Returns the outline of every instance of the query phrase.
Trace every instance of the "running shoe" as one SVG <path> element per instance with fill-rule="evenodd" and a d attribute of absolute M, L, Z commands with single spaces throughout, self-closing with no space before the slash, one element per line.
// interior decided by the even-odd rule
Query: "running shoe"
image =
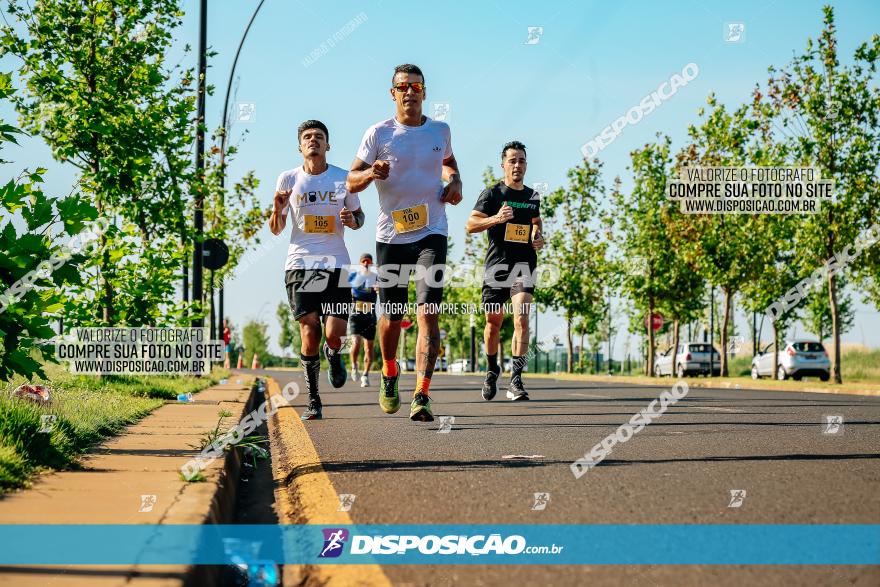
<path fill-rule="evenodd" d="M 429 396 L 418 392 L 413 398 L 411 405 L 410 419 L 414 421 L 429 422 L 434 420 L 431 410 L 431 405 Z"/>
<path fill-rule="evenodd" d="M 497 392 L 497 380 L 500 374 L 500 370 L 496 372 L 497 371 L 488 370 L 482 388 L 482 396 L 484 400 L 491 401 L 495 396 Z"/>
<path fill-rule="evenodd" d="M 339 350 L 334 351 L 325 343 L 323 349 L 325 357 L 329 363 L 328 378 L 331 385 L 335 388 L 340 388 L 347 382 L 347 373 L 345 370 L 342 354 Z"/>
<path fill-rule="evenodd" d="M 322 420 L 322 404 L 320 398 L 317 396 L 313 396 L 309 398 L 308 406 L 301 416 L 302 420 Z"/>
<path fill-rule="evenodd" d="M 360 386 L 363 388 L 369 387 L 370 383 L 368 374 L 364 373 L 360 378 Z"/>
<path fill-rule="evenodd" d="M 397 366 L 398 370 L 398 375 L 388 377 L 381 373 L 381 380 L 379 394 L 379 402 L 382 409 L 385 413 L 392 414 L 397 412 L 400 407 L 400 400 L 398 390 L 399 371 L 400 367 L 398 362 Z"/>
<path fill-rule="evenodd" d="M 530 399 L 526 391 L 520 378 L 513 378 L 510 382 L 506 395 L 511 401 L 527 401 Z"/>
<path fill-rule="evenodd" d="M 360 375 L 356 364 L 352 365 L 351 373 L 351 377 L 352 381 L 356 381 L 359 377 Z"/>

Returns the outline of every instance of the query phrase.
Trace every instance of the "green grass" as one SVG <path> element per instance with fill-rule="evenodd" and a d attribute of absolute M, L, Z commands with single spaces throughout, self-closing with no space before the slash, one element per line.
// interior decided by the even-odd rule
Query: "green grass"
<path fill-rule="evenodd" d="M 861 350 L 853 349 L 843 352 L 842 369 L 842 377 L 844 381 L 854 380 L 863 381 L 880 381 L 880 349 Z"/>
<path fill-rule="evenodd" d="M 195 392 L 214 384 L 220 379 L 228 376 L 228 371 L 216 370 L 208 377 L 151 377 L 123 376 L 103 377 L 71 375 L 55 365 L 46 365 L 47 380 L 34 379 L 31 383 L 44 383 L 51 389 L 51 403 L 44 405 L 13 397 L 12 392 L 25 380 L 16 378 L 6 384 L 5 393 L 0 394 L 0 492 L 24 486 L 31 476 L 42 469 L 61 469 L 76 463 L 76 458 L 102 439 L 120 432 L 124 427 L 141 419 L 169 399 L 175 399 L 178 393 Z M 57 419 L 50 433 L 40 433 L 42 415 L 55 415 Z"/>

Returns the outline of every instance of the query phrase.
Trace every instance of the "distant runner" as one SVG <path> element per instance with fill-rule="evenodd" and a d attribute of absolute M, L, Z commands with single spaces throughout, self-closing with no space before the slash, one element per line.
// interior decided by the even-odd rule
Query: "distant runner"
<path fill-rule="evenodd" d="M 433 120 L 422 114 L 422 104 L 426 97 L 425 77 L 416 65 L 406 64 L 395 68 L 392 80 L 391 96 L 397 105 L 395 117 L 376 123 L 366 131 L 348 177 L 347 186 L 352 193 L 362 192 L 375 180 L 379 198 L 380 210 L 377 220 L 377 262 L 380 268 L 397 265 L 412 266 L 417 264 L 429 268 L 428 276 L 416 278 L 418 334 L 416 348 L 417 381 L 411 405 L 410 418 L 415 421 L 433 421 L 429 388 L 441 342 L 438 323 L 438 312 L 443 293 L 442 282 L 447 250 L 446 202 L 455 205 L 461 201 L 462 186 L 456 161 L 452 150 L 450 129 L 446 123 Z M 383 361 L 379 398 L 380 407 L 387 413 L 396 413 L 401 405 L 398 390 L 399 367 L 396 360 L 402 317 L 406 312 L 410 274 L 409 270 L 403 272 L 405 284 L 391 287 L 380 281 L 380 297 L 383 313 L 379 323 L 380 344 Z"/>
<path fill-rule="evenodd" d="M 504 180 L 482 192 L 467 222 L 466 228 L 469 233 L 487 232 L 489 244 L 486 257 L 482 301 L 487 320 L 484 332 L 484 341 L 488 367 L 482 390 L 482 397 L 489 402 L 497 393 L 496 383 L 500 373 L 497 356 L 505 303 L 512 301 L 514 332 L 512 343 L 512 371 L 506 396 L 513 401 L 530 400 L 520 377 L 527 361 L 529 326 L 529 317 L 535 285 L 533 279 L 537 262 L 537 250 L 543 247 L 542 222 L 540 215 L 540 195 L 523 183 L 527 166 L 525 145 L 516 140 L 504 145 L 501 156 Z"/>
<path fill-rule="evenodd" d="M 364 353 L 364 370 L 360 378 L 360 387 L 369 387 L 369 372 L 373 363 L 374 345 L 377 324 L 376 311 L 377 294 L 378 290 L 376 286 L 377 274 L 372 268 L 373 258 L 369 253 L 363 253 L 360 258 L 361 268 L 349 275 L 353 307 L 348 323 L 349 335 L 353 337 L 353 341 L 350 353 L 352 374 L 352 380 L 358 380 L 358 359 L 363 339 Z"/>
<path fill-rule="evenodd" d="M 229 369 L 231 365 L 231 354 L 233 350 L 231 342 L 231 331 L 228 324 L 228 320 L 224 319 L 223 337 L 225 353 L 224 356 L 224 368 Z"/>
<path fill-rule="evenodd" d="M 346 171 L 326 162 L 326 152 L 330 149 L 328 129 L 321 121 L 309 120 L 298 126 L 299 149 L 304 158 L 302 166 L 281 173 L 277 181 L 273 212 L 269 220 L 270 229 L 276 236 L 284 229 L 288 213 L 293 217 L 289 248 L 285 266 L 285 281 L 289 303 L 295 319 L 300 323 L 302 365 L 309 396 L 308 406 L 301 416 L 303 420 L 322 419 L 322 405 L 318 390 L 320 363 L 318 352 L 322 331 L 320 316 L 324 318 L 324 334 L 327 338 L 322 350 L 329 364 L 328 378 L 333 387 L 340 388 L 346 383 L 347 375 L 340 350 L 350 307 L 350 290 L 340 278 L 341 268 L 351 263 L 343 236 L 345 226 L 356 230 L 364 224 L 364 217 L 358 196 L 345 190 Z"/>

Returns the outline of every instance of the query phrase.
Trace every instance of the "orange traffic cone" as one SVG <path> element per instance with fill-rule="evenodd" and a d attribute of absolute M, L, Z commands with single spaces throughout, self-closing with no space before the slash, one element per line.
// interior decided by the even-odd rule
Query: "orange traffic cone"
<path fill-rule="evenodd" d="M 258 357 L 257 353 L 254 353 L 252 363 L 251 369 L 259 369 L 259 364 Z"/>
<path fill-rule="evenodd" d="M 243 353 L 240 352 L 238 355 L 237 364 L 237 369 L 242 369 L 243 367 Z"/>

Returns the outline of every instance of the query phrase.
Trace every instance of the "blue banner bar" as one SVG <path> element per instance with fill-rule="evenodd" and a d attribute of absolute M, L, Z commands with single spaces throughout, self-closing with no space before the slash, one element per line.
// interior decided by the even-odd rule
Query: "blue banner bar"
<path fill-rule="evenodd" d="M 608 565 L 631 564 L 770 565 L 880 564 L 880 525 L 611 525 L 360 525 L 338 526 L 300 525 L 0 525 L 0 565 L 87 564 L 239 564 L 257 560 L 286 564 L 495 564 Z"/>

